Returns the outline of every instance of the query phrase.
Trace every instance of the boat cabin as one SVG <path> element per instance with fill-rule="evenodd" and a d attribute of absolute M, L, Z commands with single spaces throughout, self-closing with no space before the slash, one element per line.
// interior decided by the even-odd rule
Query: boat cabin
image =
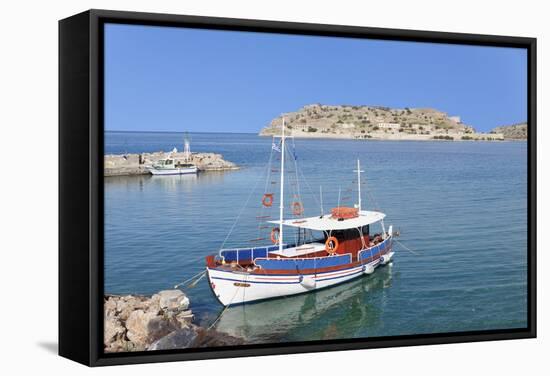
<path fill-rule="evenodd" d="M 316 217 L 286 220 L 282 222 L 282 226 L 293 227 L 303 231 L 305 237 L 306 232 L 310 232 L 315 240 L 299 246 L 286 248 L 270 253 L 271 256 L 286 257 L 320 257 L 334 255 L 350 254 L 353 260 L 357 259 L 359 251 L 367 249 L 381 242 L 385 237 L 385 230 L 383 225 L 384 213 L 372 211 L 360 211 L 355 208 L 338 207 L 332 209 L 331 213 Z M 370 225 L 377 222 L 382 222 L 382 232 L 370 235 Z M 270 223 L 281 225 L 281 221 L 271 221 Z"/>
<path fill-rule="evenodd" d="M 186 163 L 179 161 L 177 161 L 171 158 L 166 158 L 168 159 L 161 159 L 157 161 L 154 165 L 155 168 L 165 169 L 178 168 L 190 168 L 195 167 L 195 165 L 190 163 Z"/>
<path fill-rule="evenodd" d="M 154 167 L 161 168 L 173 168 L 175 167 L 175 163 L 174 159 L 168 158 L 166 159 L 159 159 L 154 165 Z"/>

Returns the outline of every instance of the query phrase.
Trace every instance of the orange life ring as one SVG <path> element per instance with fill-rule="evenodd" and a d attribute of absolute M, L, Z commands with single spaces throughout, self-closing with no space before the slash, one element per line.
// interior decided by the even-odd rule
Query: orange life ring
<path fill-rule="evenodd" d="M 303 209 L 303 205 L 300 203 L 302 202 L 294 201 L 291 206 L 292 208 L 293 214 L 297 216 L 302 215 L 304 211 Z"/>
<path fill-rule="evenodd" d="M 331 255 L 337 254 L 336 253 L 336 252 L 339 246 L 339 242 L 337 238 L 333 236 L 331 236 L 326 240 L 325 245 L 325 250 Z"/>
<path fill-rule="evenodd" d="M 273 203 L 273 194 L 271 193 L 266 193 L 265 195 L 264 193 L 262 200 L 262 204 L 266 207 L 271 207 Z"/>
<path fill-rule="evenodd" d="M 272 243 L 274 244 L 278 244 L 279 242 L 279 237 L 280 229 L 278 228 L 273 228 L 271 231 L 271 235 L 270 235 Z M 278 235 L 275 235 L 276 234 Z"/>

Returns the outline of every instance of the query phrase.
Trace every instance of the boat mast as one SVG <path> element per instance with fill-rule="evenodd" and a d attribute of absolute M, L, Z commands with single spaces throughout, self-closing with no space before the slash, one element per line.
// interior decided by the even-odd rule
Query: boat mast
<path fill-rule="evenodd" d="M 285 137 L 284 133 L 285 129 L 285 119 L 283 116 L 282 121 L 281 144 L 281 177 L 280 200 L 280 215 L 279 238 L 279 252 L 282 252 L 283 248 L 283 225 L 284 203 L 284 172 L 285 150 Z"/>
<path fill-rule="evenodd" d="M 357 176 L 358 194 L 358 210 L 360 213 L 361 209 L 361 183 L 360 176 L 361 172 L 363 172 L 360 168 L 360 161 L 358 158 L 357 163 L 357 170 L 354 171 L 357 172 Z"/>
<path fill-rule="evenodd" d="M 321 216 L 322 218 L 324 214 L 323 203 L 323 199 L 322 186 L 318 187 L 320 188 L 320 202 L 321 212 Z"/>
<path fill-rule="evenodd" d="M 188 162 L 190 158 L 190 144 L 188 139 L 188 135 L 186 134 L 184 137 L 184 157 L 186 162 Z"/>

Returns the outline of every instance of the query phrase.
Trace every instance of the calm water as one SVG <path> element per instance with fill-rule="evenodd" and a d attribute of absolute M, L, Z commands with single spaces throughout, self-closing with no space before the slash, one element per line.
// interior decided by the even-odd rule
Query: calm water
<path fill-rule="evenodd" d="M 352 205 L 356 198 L 353 169 L 359 157 L 366 172 L 362 207 L 383 210 L 387 215 L 385 224 L 401 230 L 400 241 L 420 254 L 416 256 L 396 245 L 393 265 L 379 269 L 372 275 L 324 291 L 228 309 L 218 324 L 218 329 L 242 336 L 253 342 L 264 342 L 377 336 L 526 327 L 527 322 L 527 259 L 526 142 L 404 142 L 336 140 L 296 140 L 299 185 L 294 185 L 297 175 L 290 159 L 288 201 L 301 192 L 308 216 L 320 213 L 319 185 L 323 190 L 324 211 L 337 205 L 339 195 L 342 204 Z M 217 152 L 241 166 L 242 170 L 217 173 L 202 173 L 196 176 L 150 177 L 151 176 L 105 178 L 105 291 L 109 293 L 134 293 L 149 294 L 169 288 L 204 269 L 204 256 L 218 251 L 240 212 L 240 218 L 224 246 L 251 246 L 250 240 L 267 235 L 268 229 L 258 229 L 257 215 L 277 215 L 276 203 L 272 209 L 259 209 L 264 190 L 276 192 L 277 176 L 268 176 L 267 163 L 270 157 L 271 139 L 248 134 L 192 134 L 192 151 Z M 181 148 L 182 135 L 174 133 L 106 133 L 105 153 L 143 152 Z M 196 287 L 187 291 L 199 323 L 211 322 L 222 309 L 203 278 Z"/>

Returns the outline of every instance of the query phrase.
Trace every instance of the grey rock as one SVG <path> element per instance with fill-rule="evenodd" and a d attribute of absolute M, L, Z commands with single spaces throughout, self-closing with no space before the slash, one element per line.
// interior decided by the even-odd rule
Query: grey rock
<path fill-rule="evenodd" d="M 151 312 L 145 312 L 142 310 L 137 310 L 132 312 L 131 313 L 126 321 L 127 335 L 128 339 L 134 343 L 140 345 L 144 345 L 147 343 L 149 336 L 149 325 L 150 321 L 156 317 L 156 314 Z"/>
<path fill-rule="evenodd" d="M 243 340 L 214 330 L 208 330 L 197 326 L 192 323 L 194 318 L 193 312 L 189 309 L 189 300 L 185 294 L 179 290 L 164 290 L 150 297 L 129 295 L 125 296 L 117 296 L 109 295 L 104 297 L 104 351 L 109 353 L 118 352 L 171 349 L 194 347 L 229 346 L 243 343 Z"/>
<path fill-rule="evenodd" d="M 105 300 L 104 301 L 104 308 L 105 314 L 114 316 L 116 313 L 117 302 L 117 298 L 115 297 L 109 297 Z"/>
<path fill-rule="evenodd" d="M 187 326 L 185 325 L 192 323 L 194 316 L 191 310 L 186 310 L 178 313 L 175 315 L 175 319 L 183 326 Z"/>
<path fill-rule="evenodd" d="M 107 344 L 113 342 L 123 334 L 125 333 L 125 330 L 121 323 L 115 316 L 111 315 L 104 315 L 104 342 Z"/>
<path fill-rule="evenodd" d="M 174 310 L 187 310 L 189 306 L 189 300 L 185 294 L 180 290 L 164 290 L 154 295 L 159 297 L 159 305 L 161 309 Z"/>

